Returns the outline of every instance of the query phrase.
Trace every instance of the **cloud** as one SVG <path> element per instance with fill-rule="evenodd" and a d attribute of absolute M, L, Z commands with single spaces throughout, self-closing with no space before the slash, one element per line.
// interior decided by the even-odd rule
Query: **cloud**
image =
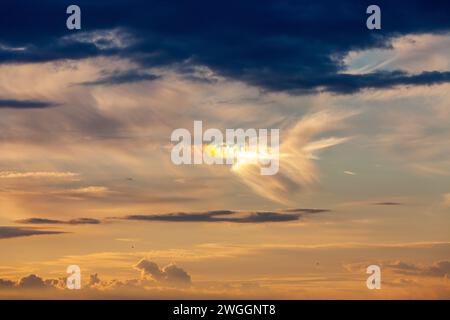
<path fill-rule="evenodd" d="M 431 277 L 450 277 L 450 261 L 446 260 L 441 260 L 443 261 L 438 261 L 432 264 L 427 266 L 404 262 L 402 261 L 397 261 L 390 264 L 386 264 L 386 267 L 392 269 L 396 272 L 403 274 L 410 275 L 422 276 Z"/>
<path fill-rule="evenodd" d="M 0 61 L 4 63 L 13 62 L 39 62 L 105 56 L 125 57 L 142 66 L 176 66 L 188 64 L 192 66 L 206 66 L 220 75 L 271 90 L 307 93 L 325 90 L 338 93 L 352 93 L 365 88 L 387 88 L 399 85 L 417 85 L 450 82 L 450 72 L 425 72 L 411 75 L 401 70 L 372 72 L 368 74 L 344 74 L 346 66 L 344 60 L 348 52 L 378 48 L 389 48 L 392 40 L 399 35 L 442 32 L 450 30 L 450 23 L 446 14 L 450 9 L 446 1 L 433 4 L 432 9 L 426 0 L 387 2 L 383 1 L 377 2 L 383 9 L 383 24 L 388 27 L 376 32 L 366 30 L 364 23 L 366 8 L 370 3 L 365 1 L 337 2 L 331 0 L 300 2 L 274 0 L 261 2 L 256 0 L 243 2 L 238 0 L 216 3 L 204 0 L 189 4 L 182 1 L 175 1 L 169 8 L 164 1 L 131 1 L 139 10 L 130 10 L 129 1 L 99 2 L 103 5 L 84 3 L 81 9 L 98 18 L 89 21 L 89 31 L 82 30 L 69 37 L 58 19 L 43 19 L 65 11 L 64 3 L 56 5 L 52 0 L 42 1 L 31 9 L 25 10 L 26 0 L 18 0 L 8 5 L 6 9 L 11 18 L 0 21 L 0 37 L 3 43 L 0 49 Z M 405 6 L 408 8 L 408 19 L 398 19 L 404 15 Z M 120 16 L 120 20 L 110 18 Z M 24 18 L 28 23 L 22 24 Z"/>
<path fill-rule="evenodd" d="M 33 274 L 30 275 L 25 277 L 24 277 L 19 280 L 18 285 L 21 288 L 28 289 L 43 288 L 47 287 L 45 281 L 41 278 Z"/>
<path fill-rule="evenodd" d="M 449 278 L 450 276 L 450 261 L 446 260 L 442 260 L 444 261 L 439 261 L 430 266 L 424 268 L 421 273 L 422 275 L 440 277 L 444 277 Z"/>
<path fill-rule="evenodd" d="M 428 71 L 416 75 L 412 75 L 400 70 L 394 71 L 380 71 L 369 74 L 361 75 L 357 75 L 343 74 L 335 75 L 327 79 L 320 79 L 322 83 L 310 84 L 310 88 L 306 88 L 312 90 L 323 85 L 325 91 L 330 91 L 335 93 L 348 94 L 356 93 L 362 89 L 383 89 L 392 88 L 397 86 L 430 85 L 446 83 L 450 83 L 450 72 Z"/>
<path fill-rule="evenodd" d="M 404 161 L 404 166 L 408 168 L 414 173 L 421 176 L 448 177 L 450 173 L 450 142 L 447 138 L 450 134 L 450 128 L 447 123 L 450 116 L 448 105 L 450 86 L 445 85 L 432 88 L 422 88 L 389 90 L 377 97 L 375 93 L 360 97 L 362 103 L 367 103 L 367 108 L 364 116 L 366 120 L 371 119 L 371 125 L 366 125 L 366 121 L 356 125 L 358 130 L 366 134 L 367 143 L 371 144 L 371 148 L 387 157 L 397 160 Z M 405 122 L 406 117 L 409 121 Z"/>
<path fill-rule="evenodd" d="M 71 192 L 75 194 L 101 194 L 105 193 L 109 191 L 107 187 L 99 186 L 91 186 L 87 187 L 83 187 L 75 189 L 70 190 L 69 192 Z"/>
<path fill-rule="evenodd" d="M 162 283 L 172 285 L 178 285 L 189 286 L 191 283 L 191 277 L 186 271 L 179 267 L 174 264 L 170 264 L 166 266 L 161 269 L 156 263 L 145 259 L 143 259 L 135 265 L 135 268 L 141 271 L 143 279 L 149 276 L 158 283 Z"/>
<path fill-rule="evenodd" d="M 42 109 L 56 106 L 58 105 L 52 102 L 51 102 L 36 100 L 24 100 L 4 99 L 0 99 L 0 109 Z"/>
<path fill-rule="evenodd" d="M 96 224 L 100 224 L 101 222 L 100 220 L 91 218 L 81 218 L 73 219 L 65 221 L 61 220 L 57 220 L 42 218 L 31 218 L 27 219 L 24 219 L 15 221 L 15 222 L 25 224 L 62 224 L 75 225 Z"/>
<path fill-rule="evenodd" d="M 155 214 L 147 215 L 130 215 L 125 217 L 126 220 L 149 221 L 176 222 L 221 222 L 244 223 L 258 223 L 281 222 L 286 222 L 299 220 L 304 214 L 311 214 L 329 211 L 324 209 L 287 209 L 279 212 L 259 211 L 253 212 L 221 210 L 223 211 L 213 211 L 201 212 L 185 213 L 183 212 L 160 215 Z"/>
<path fill-rule="evenodd" d="M 99 79 L 93 81 L 89 81 L 81 83 L 83 85 L 118 85 L 126 83 L 132 83 L 146 81 L 152 81 L 156 80 L 160 78 L 160 76 L 146 72 L 138 70 L 128 70 L 126 71 L 116 71 L 110 74 L 106 75 Z"/>
<path fill-rule="evenodd" d="M 155 297 L 161 298 L 164 294 L 170 293 L 172 297 L 195 297 L 202 292 L 205 297 L 215 297 L 217 293 L 222 294 L 226 293 L 228 297 L 253 297 L 253 293 L 266 293 L 270 298 L 282 294 L 287 296 L 293 292 L 286 293 L 286 288 L 301 286 L 305 287 L 304 298 L 320 287 L 327 286 L 333 288 L 340 285 L 360 283 L 360 276 L 365 274 L 368 262 L 344 265 L 350 273 L 342 274 L 341 263 L 350 257 L 343 251 L 336 251 L 336 249 L 349 250 L 357 250 L 358 254 L 367 254 L 368 250 L 376 247 L 375 256 L 389 248 L 404 247 L 405 244 L 371 244 L 365 245 L 360 243 L 348 244 L 312 245 L 281 245 L 271 243 L 265 244 L 241 245 L 235 244 L 222 244 L 218 243 L 204 244 L 211 254 L 216 253 L 220 266 L 233 269 L 237 258 L 255 258 L 255 253 L 260 257 L 258 270 L 249 265 L 243 267 L 253 279 L 237 280 L 224 278 L 219 274 L 193 281 L 191 273 L 172 263 L 162 268 L 151 259 L 142 259 L 132 267 L 140 271 L 141 277 L 131 275 L 130 277 L 123 276 L 119 279 L 110 278 L 104 279 L 96 273 L 87 274 L 83 279 L 81 290 L 67 290 L 64 278 L 45 279 L 36 275 L 23 277 L 22 280 L 0 279 L 0 292 L 5 297 L 12 297 L 14 289 L 17 297 L 24 297 L 29 293 L 22 289 L 35 287 L 35 290 L 27 290 L 36 297 L 47 297 L 96 299 L 115 296 L 122 299 L 136 297 L 144 298 Z M 93 255 L 85 255 L 85 270 L 94 269 L 103 263 L 110 264 L 118 259 L 122 263 L 115 266 L 115 274 L 125 275 L 126 271 L 141 253 L 134 254 L 116 252 L 101 261 L 95 259 Z M 404 281 L 397 275 L 386 270 L 384 263 L 383 268 L 387 285 L 409 287 L 409 292 L 416 283 L 420 283 L 425 288 L 433 289 L 445 284 L 439 275 L 425 280 L 409 276 Z M 432 244 L 410 244 L 410 253 L 429 255 Z M 267 259 L 266 250 L 278 250 L 279 255 L 274 258 L 282 268 L 278 269 L 264 263 Z M 232 249 L 240 248 L 239 253 L 225 256 L 223 250 L 226 246 Z M 304 267 L 319 273 L 304 275 L 300 274 Z M 343 294 L 338 290 L 328 291 L 331 298 Z M 336 255 L 342 259 L 335 264 L 328 258 Z M 195 264 L 189 264 L 196 270 L 194 275 L 203 274 Z M 63 261 L 58 272 L 63 273 L 67 265 Z M 354 288 L 357 295 L 364 294 L 364 289 Z M 197 258 L 198 252 L 187 250 L 191 256 Z M 171 259 L 172 253 L 165 252 L 167 257 L 161 259 Z M 211 263 L 203 264 L 203 272 Z M 285 274 L 292 270 L 291 276 L 287 279 Z M 395 296 L 405 298 L 405 292 Z M 281 290 L 277 292 L 271 291 L 277 287 Z M 264 270 L 271 272 L 269 278 Z M 323 276 L 324 271 L 328 272 L 329 276 Z M 407 256 L 409 252 L 403 252 L 402 256 Z M 17 284 L 21 283 L 28 284 L 21 287 Z M 155 252 L 145 253 L 154 256 Z M 288 264 L 285 258 L 292 259 Z M 323 291 L 317 297 L 323 297 Z M 74 261 L 74 256 L 68 261 Z M 334 264 L 338 269 L 332 269 Z M 241 290 L 235 291 L 236 286 Z M 413 270 L 417 268 L 406 267 Z"/>
<path fill-rule="evenodd" d="M 297 208 L 293 209 L 285 209 L 281 210 L 281 212 L 285 212 L 302 213 L 311 213 L 309 214 L 318 213 L 328 212 L 332 211 L 328 209 L 323 209 L 305 208 Z"/>
<path fill-rule="evenodd" d="M 101 283 L 101 281 L 97 273 L 95 274 L 90 275 L 89 280 L 88 286 L 91 287 L 95 286 Z"/>
<path fill-rule="evenodd" d="M 0 239 L 4 239 L 20 237 L 32 236 L 39 235 L 49 235 L 62 234 L 66 232 L 54 231 L 50 231 L 40 230 L 32 228 L 13 227 L 5 226 L 0 226 Z"/>
<path fill-rule="evenodd" d="M 3 289 L 8 288 L 12 288 L 15 284 L 15 282 L 7 279 L 1 279 L 0 277 L 0 290 Z"/>
<path fill-rule="evenodd" d="M 79 175 L 78 173 L 68 172 L 27 172 L 5 171 L 0 171 L 0 179 L 26 178 L 70 178 L 75 177 Z"/>
<path fill-rule="evenodd" d="M 88 186 L 86 187 L 82 187 L 71 189 L 67 189 L 57 190 L 47 193 L 52 195 L 70 199 L 75 199 L 94 198 L 98 198 L 105 197 L 113 192 L 107 187 L 101 186 Z"/>
<path fill-rule="evenodd" d="M 129 47 L 137 41 L 134 39 L 132 34 L 126 30 L 119 28 L 114 29 L 106 30 L 99 30 L 79 32 L 73 33 L 65 36 L 61 39 L 64 44 L 78 43 L 83 44 L 92 44 L 100 50 L 115 49 L 123 49 Z"/>
<path fill-rule="evenodd" d="M 160 281 L 163 277 L 163 273 L 162 271 L 156 263 L 149 261 L 145 259 L 143 259 L 135 265 L 135 268 L 142 271 L 144 276 L 148 275 L 152 276 L 154 280 Z"/>
<path fill-rule="evenodd" d="M 141 279 L 132 279 L 118 280 L 114 279 L 107 281 L 101 279 L 97 273 L 91 274 L 85 284 L 82 283 L 82 290 L 108 290 L 127 289 L 134 288 L 144 290 L 148 287 L 172 288 L 176 287 L 185 288 L 190 287 L 192 283 L 191 276 L 183 269 L 172 263 L 161 268 L 155 263 L 146 259 L 142 259 L 133 267 L 141 272 Z M 66 289 L 66 278 L 62 277 L 55 279 L 45 279 L 35 274 L 31 274 L 16 280 L 4 279 L 0 278 L 0 290 L 7 289 Z"/>
<path fill-rule="evenodd" d="M 391 46 L 387 48 L 362 50 L 351 52 L 344 59 L 348 73 L 358 74 L 374 72 L 376 70 L 392 71 L 400 69 L 415 74 L 425 71 L 446 71 L 450 69 L 450 62 L 448 58 L 448 49 L 450 45 L 449 33 L 429 34 L 414 34 L 397 37 L 392 40 Z"/>
<path fill-rule="evenodd" d="M 285 134 L 280 137 L 281 143 L 279 153 L 279 172 L 271 176 L 265 176 L 261 175 L 259 165 L 255 164 L 241 164 L 238 166 L 234 166 L 232 172 L 236 174 L 243 182 L 259 195 L 278 203 L 289 204 L 292 198 L 305 188 L 312 186 L 318 183 L 319 179 L 318 170 L 314 162 L 318 158 L 318 154 L 322 151 L 333 146 L 349 141 L 349 137 L 323 137 L 328 132 L 342 128 L 344 119 L 356 114 L 349 112 L 340 112 L 328 110 L 318 112 L 308 114 L 298 121 L 293 127 L 288 130 L 284 130 Z"/>
<path fill-rule="evenodd" d="M 398 206 L 403 205 L 403 203 L 397 202 L 376 202 L 378 203 L 374 203 L 374 205 L 387 206 Z"/>
<path fill-rule="evenodd" d="M 65 278 L 53 279 L 44 279 L 34 274 L 29 275 L 25 276 L 16 281 L 7 279 L 0 279 L 0 290 L 5 289 L 28 289 L 26 290 L 35 289 L 64 289 L 66 286 L 65 282 L 66 280 Z"/>

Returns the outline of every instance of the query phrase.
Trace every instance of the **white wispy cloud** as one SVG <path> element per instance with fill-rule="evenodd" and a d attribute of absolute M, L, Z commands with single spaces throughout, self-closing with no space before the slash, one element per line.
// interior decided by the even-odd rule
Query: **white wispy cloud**
<path fill-rule="evenodd" d="M 253 190 L 260 195 L 273 201 L 286 204 L 290 203 L 289 198 L 294 195 L 302 189 L 318 182 L 319 178 L 318 170 L 313 160 L 318 159 L 318 153 L 322 150 L 348 141 L 351 137 L 331 137 L 315 139 L 315 137 L 340 127 L 345 119 L 356 114 L 353 112 L 341 112 L 325 110 L 305 116 L 292 128 L 281 139 L 280 154 L 280 170 L 276 175 L 270 176 L 263 176 L 259 174 L 259 169 L 258 165 L 252 164 L 246 164 L 238 167 L 234 172 Z"/>
<path fill-rule="evenodd" d="M 0 174 L 0 178 L 2 179 L 25 178 L 70 178 L 75 177 L 79 175 L 78 173 L 68 172 L 62 172 L 40 171 L 29 172 L 7 171 L 1 171 Z"/>

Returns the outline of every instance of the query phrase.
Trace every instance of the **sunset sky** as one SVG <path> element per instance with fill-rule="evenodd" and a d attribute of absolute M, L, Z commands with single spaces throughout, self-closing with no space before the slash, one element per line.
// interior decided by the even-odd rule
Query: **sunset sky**
<path fill-rule="evenodd" d="M 202 298 L 351 299 L 450 299 L 450 2 L 441 1 L 377 1 L 382 13 L 382 30 L 368 30 L 366 9 L 373 1 L 233 1 L 37 1 L 8 0 L 1 3 L 0 24 L 0 299 L 22 298 L 105 299 Z M 280 171 L 274 176 L 263 176 L 254 166 L 200 165 L 175 165 L 171 160 L 171 133 L 180 127 L 192 131 L 194 120 L 203 120 L 203 127 L 220 129 L 275 128 L 280 130 Z M 81 266 L 82 289 L 67 290 L 65 280 L 68 265 Z M 81 30 L 66 29 L 66 7 L 76 3 L 81 9 Z M 373 264 L 381 266 L 382 289 L 368 290 L 366 268 Z"/>

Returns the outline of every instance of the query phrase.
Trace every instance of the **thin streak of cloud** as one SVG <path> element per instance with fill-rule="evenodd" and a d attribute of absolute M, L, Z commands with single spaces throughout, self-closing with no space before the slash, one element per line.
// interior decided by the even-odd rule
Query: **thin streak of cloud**
<path fill-rule="evenodd" d="M 103 85 L 117 85 L 131 83 L 147 81 L 153 81 L 161 78 L 160 76 L 150 73 L 144 72 L 136 70 L 123 71 L 125 72 L 117 71 L 112 73 L 104 76 L 98 79 L 93 81 L 88 81 L 80 84 L 88 86 Z"/>
<path fill-rule="evenodd" d="M 89 187 L 85 187 L 69 190 L 69 192 L 76 194 L 102 194 L 110 191 L 109 190 L 107 187 L 99 186 L 87 186 Z"/>
<path fill-rule="evenodd" d="M 78 173 L 68 172 L 48 172 L 44 171 L 30 172 L 5 171 L 4 171 L 0 171 L 0 179 L 4 179 L 25 178 L 70 178 L 75 177 L 79 175 Z"/>
<path fill-rule="evenodd" d="M 24 219 L 15 221 L 16 223 L 27 224 L 57 224 L 78 225 L 99 224 L 102 222 L 100 220 L 91 218 L 80 218 L 68 220 L 67 221 L 42 218 L 27 218 L 29 219 Z"/>
<path fill-rule="evenodd" d="M 4 99 L 0 99 L 0 109 L 42 109 L 56 106 L 58 105 L 52 102 L 36 100 L 26 100 Z"/>
<path fill-rule="evenodd" d="M 374 203 L 374 205 L 387 206 L 398 206 L 403 205 L 403 203 L 397 202 L 376 202 L 378 203 Z"/>
<path fill-rule="evenodd" d="M 31 228 L 13 227 L 7 226 L 0 226 L 0 239 L 5 239 L 21 237 L 25 237 L 39 235 L 51 235 L 62 234 L 66 232 L 54 231 L 50 231 L 42 230 Z"/>
<path fill-rule="evenodd" d="M 174 222 L 217 222 L 246 223 L 260 223 L 296 221 L 303 217 L 303 215 L 324 212 L 328 211 L 324 209 L 289 209 L 286 211 L 274 212 L 268 211 L 242 212 L 225 210 L 219 211 L 196 212 L 190 213 L 180 212 L 161 215 L 162 214 L 138 215 L 130 215 L 122 219 L 128 220 L 147 221 Z"/>

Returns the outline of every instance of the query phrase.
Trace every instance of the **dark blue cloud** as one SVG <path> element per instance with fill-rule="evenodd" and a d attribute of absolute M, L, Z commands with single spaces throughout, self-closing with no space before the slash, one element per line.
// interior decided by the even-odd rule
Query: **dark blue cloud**
<path fill-rule="evenodd" d="M 82 218 L 72 219 L 67 221 L 50 219 L 44 218 L 29 218 L 27 219 L 19 220 L 15 221 L 18 223 L 27 224 L 65 224 L 74 225 L 95 224 L 100 224 L 101 222 L 100 220 L 91 218 Z"/>
<path fill-rule="evenodd" d="M 65 232 L 53 231 L 40 230 L 29 228 L 12 227 L 8 226 L 0 226 L 0 239 L 14 238 L 18 237 L 22 237 L 38 235 L 49 235 L 62 234 Z"/>
<path fill-rule="evenodd" d="M 160 76 L 146 72 L 144 72 L 137 70 L 130 70 L 122 72 L 114 72 L 110 74 L 104 76 L 99 79 L 82 83 L 84 85 L 117 85 L 125 83 L 139 82 L 144 81 L 151 81 L 156 80 L 160 78 Z"/>
<path fill-rule="evenodd" d="M 134 215 L 128 216 L 124 219 L 130 220 L 147 221 L 176 222 L 221 222 L 244 223 L 256 223 L 279 222 L 294 221 L 300 219 L 300 214 L 296 213 L 292 213 L 262 212 L 254 212 L 244 216 L 235 216 L 238 212 L 228 211 L 211 211 L 213 212 L 191 213 L 177 213 L 162 215 Z"/>
<path fill-rule="evenodd" d="M 52 107 L 57 105 L 57 104 L 50 102 L 46 101 L 34 100 L 26 100 L 4 99 L 0 99 L 0 109 L 4 109 L 8 108 L 15 109 L 40 109 Z"/>
<path fill-rule="evenodd" d="M 374 203 L 374 205 L 387 206 L 399 206 L 403 205 L 403 203 L 395 202 L 376 202 L 378 203 Z"/>
<path fill-rule="evenodd" d="M 266 89 L 305 93 L 323 90 L 340 93 L 352 93 L 364 88 L 384 88 L 401 85 L 435 84 L 449 81 L 449 74 L 437 72 L 409 75 L 400 71 L 359 75 L 347 75 L 340 73 L 345 69 L 341 59 L 347 52 L 354 50 L 389 46 L 393 36 L 426 32 L 440 33 L 450 30 L 450 1 L 422 0 L 375 1 L 382 8 L 382 30 L 371 31 L 366 28 L 366 9 L 373 1 L 360 0 L 350 1 L 238 0 L 216 1 L 118 0 L 76 1 L 82 10 L 82 31 L 68 31 L 65 26 L 65 9 L 73 1 L 57 0 L 30 1 L 14 0 L 2 5 L 0 24 L 0 41 L 4 48 L 0 50 L 0 62 L 18 62 L 47 61 L 70 58 L 76 59 L 101 55 L 115 55 L 131 59 L 142 66 L 175 66 L 181 63 L 204 65 L 224 76 L 243 81 Z M 120 47 L 71 39 L 62 42 L 63 37 L 99 30 L 109 30 L 114 29 L 125 30 L 135 41 L 126 46 Z"/>
<path fill-rule="evenodd" d="M 161 215 L 157 214 L 143 215 L 133 215 L 127 216 L 123 219 L 129 220 L 146 221 L 175 222 L 217 222 L 244 223 L 258 223 L 281 222 L 295 221 L 300 219 L 303 215 L 319 213 L 330 211 L 325 209 L 289 209 L 278 212 L 263 211 L 247 212 L 242 212 L 226 210 L 188 213 L 183 212 L 173 213 Z"/>

